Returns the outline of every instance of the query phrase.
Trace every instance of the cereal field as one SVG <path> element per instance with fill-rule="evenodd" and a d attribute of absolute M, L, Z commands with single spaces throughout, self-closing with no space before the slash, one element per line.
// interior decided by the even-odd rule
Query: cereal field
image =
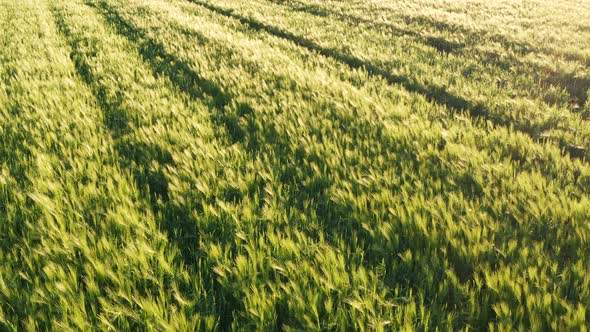
<path fill-rule="evenodd" d="M 590 0 L 0 0 L 0 331 L 230 331 L 327 331 L 534 330 L 585 331 L 590 319 Z"/>

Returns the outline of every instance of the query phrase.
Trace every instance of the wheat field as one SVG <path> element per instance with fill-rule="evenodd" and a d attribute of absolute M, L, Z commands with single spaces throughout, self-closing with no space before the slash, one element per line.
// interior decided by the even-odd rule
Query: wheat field
<path fill-rule="evenodd" d="M 579 0 L 0 0 L 0 331 L 469 331 L 586 331 L 590 321 L 590 22 L 590 1 Z"/>

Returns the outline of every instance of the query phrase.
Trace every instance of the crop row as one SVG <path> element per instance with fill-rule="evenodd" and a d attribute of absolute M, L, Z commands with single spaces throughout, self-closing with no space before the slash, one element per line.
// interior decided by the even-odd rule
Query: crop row
<path fill-rule="evenodd" d="M 362 24 L 363 20 L 371 22 L 378 22 L 373 17 L 366 18 L 340 13 L 326 6 L 289 6 L 270 3 L 264 0 L 234 2 L 194 0 L 194 2 L 226 16 L 236 19 L 252 28 L 283 37 L 300 46 L 328 56 L 356 68 L 362 68 L 392 83 L 399 84 L 408 90 L 424 95 L 430 100 L 446 106 L 449 111 L 464 111 L 475 117 L 489 120 L 498 125 L 507 126 L 526 133 L 536 140 L 554 142 L 573 156 L 584 157 L 590 141 L 585 105 L 590 84 L 590 72 L 579 70 L 579 63 L 573 63 L 562 68 L 554 68 L 545 64 L 531 61 L 516 61 L 523 55 L 504 49 L 499 55 L 485 51 L 474 57 L 475 50 L 456 41 L 448 40 L 446 36 L 430 37 L 402 30 L 391 24 Z"/>
<path fill-rule="evenodd" d="M 2 142 L 0 153 L 1 166 L 0 183 L 0 330 L 87 330 L 92 327 L 132 329 L 138 326 L 158 328 L 160 323 L 177 318 L 174 308 L 179 305 L 178 289 L 198 287 L 182 267 L 174 263 L 175 253 L 166 249 L 166 237 L 155 222 L 154 216 L 143 201 L 137 187 L 129 181 L 130 173 L 119 165 L 120 155 L 110 134 L 103 125 L 109 120 L 96 106 L 92 95 L 77 74 L 67 46 L 60 37 L 45 1 L 17 1 L 1 0 L 2 45 L 0 52 L 0 119 Z M 134 320 L 124 320 L 124 316 L 131 316 Z"/>

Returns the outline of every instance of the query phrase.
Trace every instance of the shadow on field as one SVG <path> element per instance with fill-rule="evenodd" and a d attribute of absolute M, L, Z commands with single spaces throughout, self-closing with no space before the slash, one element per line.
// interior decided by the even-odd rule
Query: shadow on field
<path fill-rule="evenodd" d="M 188 0 L 212 11 L 230 18 L 235 19 L 255 30 L 266 32 L 273 35 L 290 41 L 299 46 L 346 64 L 353 69 L 361 69 L 366 70 L 369 74 L 383 78 L 390 84 L 399 84 L 409 91 L 423 95 L 430 101 L 446 106 L 451 109 L 461 111 L 467 111 L 472 117 L 486 117 L 487 113 L 483 105 L 476 105 L 464 98 L 448 92 L 446 88 L 433 85 L 426 85 L 413 81 L 407 77 L 403 76 L 395 75 L 377 66 L 354 56 L 345 54 L 338 50 L 333 48 L 324 48 L 313 41 L 286 31 L 276 27 L 267 25 L 254 19 L 242 16 L 236 13 L 232 10 L 225 9 L 208 3 L 196 0 Z"/>
<path fill-rule="evenodd" d="M 587 92 L 590 87 L 590 78 L 579 77 L 572 73 L 557 72 L 548 67 L 523 62 L 519 57 L 501 55 L 495 52 L 489 52 L 481 51 L 472 47 L 467 47 L 467 43 L 460 43 L 449 41 L 439 37 L 425 36 L 415 31 L 398 27 L 390 23 L 375 21 L 354 15 L 347 14 L 321 6 L 308 4 L 296 1 L 276 0 L 269 1 L 288 8 L 294 11 L 305 13 L 321 18 L 332 17 L 344 22 L 349 22 L 356 26 L 361 25 L 380 31 L 388 31 L 397 36 L 408 36 L 413 38 L 418 42 L 434 48 L 442 53 L 454 54 L 458 56 L 469 57 L 475 56 L 485 64 L 491 64 L 506 71 L 512 68 L 519 69 L 525 67 L 531 67 L 533 71 L 532 76 L 542 84 L 552 85 L 565 89 L 570 96 L 571 104 L 582 107 L 588 99 Z M 450 31 L 458 35 L 464 36 L 465 41 L 474 41 L 481 40 L 482 35 L 462 27 L 434 20 L 428 17 L 422 16 L 416 18 L 408 16 L 401 16 L 402 20 L 409 25 L 416 24 L 440 31 Z M 492 35 L 491 40 L 497 42 L 507 48 L 512 50 L 520 55 L 540 51 L 529 44 L 516 42 L 502 35 Z M 569 59 L 566 55 L 566 59 L 584 62 L 584 59 L 574 57 Z M 545 99 L 548 104 L 556 104 L 554 100 Z"/>
<path fill-rule="evenodd" d="M 123 19 L 120 15 L 103 4 L 100 9 L 109 23 L 114 26 L 118 33 L 137 45 L 139 52 L 145 61 L 150 64 L 156 75 L 166 75 L 172 82 L 193 99 L 206 100 L 210 109 L 216 109 L 214 122 L 226 127 L 233 143 L 243 140 L 244 133 L 237 124 L 237 119 L 231 116 L 226 116 L 225 111 L 227 104 L 231 101 L 231 97 L 216 83 L 203 77 L 197 72 L 191 68 L 189 63 L 177 57 L 176 55 L 166 51 L 164 46 L 151 38 L 143 31 Z M 95 9 L 98 5 L 91 4 Z"/>
<path fill-rule="evenodd" d="M 179 205 L 170 201 L 168 191 L 169 183 L 163 169 L 168 166 L 175 166 L 170 152 L 155 145 L 148 146 L 140 142 L 134 142 L 133 138 L 121 137 L 118 141 L 116 147 L 123 160 L 123 166 L 135 170 L 135 177 L 138 187 L 149 192 L 151 206 L 157 217 L 160 227 L 167 235 L 170 242 L 179 250 L 180 258 L 191 269 L 201 269 L 202 253 L 198 247 L 202 232 L 217 233 L 232 232 L 222 223 L 205 230 L 200 229 L 194 215 L 195 212 L 202 212 L 202 202 L 195 202 L 190 206 Z M 234 118 L 224 115 L 226 104 L 232 99 L 217 84 L 201 76 L 186 63 L 173 54 L 167 52 L 163 46 L 151 38 L 142 30 L 128 22 L 114 10 L 104 3 L 99 4 L 89 2 L 85 3 L 99 12 L 118 34 L 126 38 L 135 45 L 143 59 L 151 68 L 155 75 L 163 75 L 169 78 L 173 84 L 192 98 L 207 102 L 212 111 L 215 123 L 225 126 L 229 135 L 234 143 L 243 139 L 242 132 L 236 129 Z M 219 317 L 218 328 L 223 331 L 229 330 L 233 321 L 233 312 L 240 309 L 241 303 L 234 297 L 233 290 L 226 290 L 218 283 L 215 274 L 201 271 L 204 282 L 215 298 L 215 314 Z M 218 200 L 236 200 L 236 196 L 229 188 Z M 116 105 L 105 104 L 105 100 L 99 93 L 97 98 L 105 110 L 116 109 Z M 88 70 L 77 64 L 81 75 L 90 85 L 93 79 L 85 74 Z M 105 123 L 118 137 L 120 128 L 109 123 Z M 155 160 L 160 167 L 154 171 L 151 166 Z"/>
<path fill-rule="evenodd" d="M 136 170 L 135 178 L 139 188 L 148 188 L 153 205 L 157 199 L 168 200 L 168 186 L 161 172 L 154 173 L 149 170 L 149 165 L 154 161 L 161 165 L 165 166 L 173 163 L 172 157 L 168 151 L 163 150 L 160 146 L 130 141 L 128 136 L 132 131 L 130 123 L 132 115 L 123 107 L 123 97 L 119 95 L 113 97 L 108 95 L 108 91 L 104 88 L 93 84 L 96 79 L 88 62 L 77 52 L 80 42 L 67 40 L 73 50 L 71 58 L 80 77 L 92 90 L 104 115 L 104 124 L 115 140 L 115 146 L 122 159 L 123 166 L 127 168 L 133 164 L 132 169 Z M 71 36 L 69 28 L 65 23 L 61 12 L 54 11 L 56 24 L 61 34 L 65 36 Z"/>
<path fill-rule="evenodd" d="M 308 13 L 320 17 L 327 17 L 332 16 L 345 21 L 356 23 L 361 23 L 376 28 L 383 28 L 394 33 L 416 37 L 426 45 L 430 45 L 427 38 L 414 31 L 399 28 L 384 22 L 377 22 L 354 15 L 346 14 L 317 5 L 312 5 L 301 1 L 293 0 L 269 0 L 269 2 L 284 6 L 296 11 Z M 483 36 L 466 28 L 456 25 L 435 20 L 427 16 L 412 16 L 400 14 L 397 17 L 402 19 L 406 25 L 418 25 L 439 31 L 448 31 L 466 36 L 466 40 L 478 39 Z M 522 43 L 514 41 L 502 35 L 492 35 L 491 40 L 499 43 L 508 48 L 512 49 L 516 52 L 522 54 L 534 51 L 533 46 L 527 43 Z M 462 43 L 454 45 L 456 43 L 452 43 L 446 48 L 449 52 L 462 50 L 466 45 Z M 435 39 L 433 47 L 437 48 Z"/>
<path fill-rule="evenodd" d="M 466 38 L 470 40 L 475 40 L 485 38 L 489 40 L 500 44 L 504 47 L 511 50 L 520 55 L 524 55 L 536 52 L 551 56 L 556 56 L 565 60 L 581 62 L 583 64 L 590 65 L 589 59 L 570 53 L 555 53 L 555 51 L 545 48 L 536 46 L 527 42 L 514 40 L 507 36 L 499 34 L 488 34 L 483 36 L 477 32 L 456 24 L 448 23 L 436 20 L 431 17 L 423 15 L 416 16 L 402 15 L 400 17 L 406 24 L 411 25 L 415 24 L 428 27 L 432 29 L 440 31 L 445 30 L 457 34 L 467 36 Z"/>
<path fill-rule="evenodd" d="M 443 38 L 429 36 L 425 36 L 415 31 L 401 28 L 385 22 L 374 21 L 353 15 L 349 15 L 322 7 L 318 5 L 314 5 L 284 0 L 270 0 L 268 1 L 289 8 L 289 10 L 310 14 L 314 16 L 326 18 L 332 16 L 343 22 L 349 22 L 356 25 L 361 24 L 373 28 L 390 32 L 394 35 L 399 36 L 406 36 L 411 37 L 423 44 L 434 48 L 441 53 L 452 53 L 460 51 L 465 47 L 465 43 L 459 43 L 446 40 Z M 291 6 L 294 2 L 297 6 Z"/>
<path fill-rule="evenodd" d="M 450 111 L 461 112 L 466 111 L 473 119 L 481 118 L 491 121 L 497 125 L 506 127 L 513 125 L 510 120 L 491 116 L 488 107 L 480 103 L 475 103 L 465 98 L 449 92 L 445 87 L 431 84 L 420 83 L 406 76 L 396 75 L 376 65 L 352 55 L 346 54 L 337 49 L 324 47 L 311 40 L 276 27 L 265 24 L 254 19 L 237 14 L 234 10 L 222 8 L 209 3 L 198 0 L 188 0 L 218 14 L 237 20 L 255 30 L 264 32 L 290 41 L 299 46 L 333 59 L 347 65 L 351 68 L 364 70 L 372 76 L 381 78 L 393 85 L 398 84 L 408 91 L 422 95 L 429 101 L 447 107 Z M 566 145 L 561 153 L 577 159 L 585 159 L 586 152 L 571 154 L 568 149 L 570 145 Z M 529 136 L 534 140 L 543 140 L 524 128 L 516 130 Z"/>
<path fill-rule="evenodd" d="M 375 239 L 363 226 L 361 221 L 371 219 L 365 210 L 354 218 L 354 206 L 333 200 L 331 196 L 331 188 L 334 184 L 336 174 L 328 170 L 328 166 L 322 156 L 307 153 L 302 149 L 292 150 L 290 143 L 293 138 L 279 131 L 272 122 L 263 126 L 252 125 L 242 131 L 247 133 L 244 141 L 246 149 L 251 155 L 263 154 L 268 156 L 279 179 L 288 189 L 287 207 L 300 210 L 308 215 L 316 214 L 319 230 L 300 221 L 296 226 L 301 229 L 312 239 L 319 240 L 318 230 L 326 235 L 328 242 L 337 248 L 343 245 L 347 248 L 353 248 L 359 252 L 366 252 L 367 256 L 349 252 L 345 254 L 348 266 L 359 264 L 372 268 L 387 262 L 387 267 L 393 269 L 384 282 L 387 287 L 404 283 L 410 287 L 429 289 L 422 283 L 433 273 L 444 268 L 440 265 L 420 268 L 417 263 L 404 261 L 387 251 L 376 250 L 371 246 Z M 141 52 L 149 63 L 157 69 L 151 58 L 156 57 L 177 61 L 182 61 L 169 54 L 163 47 L 139 29 L 126 22 L 113 10 L 103 7 L 108 21 L 122 34 L 139 45 Z M 413 223 L 404 223 L 398 222 L 395 231 L 399 239 L 391 249 L 397 252 L 408 250 L 421 251 L 427 258 L 435 255 L 437 246 L 427 234 Z M 184 77 L 199 76 L 187 63 L 181 66 L 174 65 L 161 72 L 170 77 L 179 88 L 188 94 L 198 98 L 202 93 L 196 93 L 192 90 L 204 88 L 180 83 L 174 77 Z M 240 302 L 231 294 L 231 290 L 221 291 L 221 302 L 227 306 L 218 310 L 226 316 L 232 316 L 230 311 L 240 310 Z M 421 163 L 415 159 L 415 146 L 408 143 L 390 148 L 395 155 L 410 163 Z M 477 197 L 480 191 L 475 184 L 468 183 L 463 187 L 466 197 Z M 462 279 L 469 279 L 471 271 L 470 267 L 463 267 L 456 271 Z M 231 104 L 231 95 L 223 95 L 224 103 L 216 106 L 215 112 L 219 112 L 222 105 Z M 316 163 L 320 169 L 327 169 L 326 173 L 318 175 L 312 167 L 310 161 Z M 209 42 L 206 37 L 191 30 L 191 36 L 197 37 L 200 42 Z M 322 115 L 343 121 L 337 112 L 329 112 Z M 231 326 L 231 318 L 221 320 L 221 325 L 225 327 Z M 279 320 L 290 314 L 277 308 Z M 459 305 L 461 301 L 447 301 L 447 305 Z M 435 169 L 444 172 L 445 168 L 438 165 Z M 175 240 L 176 245 L 185 246 L 182 242 Z M 217 86 L 216 91 L 222 91 L 223 87 Z M 227 120 L 225 126 L 231 130 Z M 345 126 L 350 131 L 355 129 Z M 306 202 L 313 202 L 310 207 Z M 432 295 L 437 290 L 432 288 Z M 197 229 L 196 233 L 205 231 Z"/>
<path fill-rule="evenodd" d="M 527 42 L 514 40 L 505 35 L 494 33 L 483 35 L 480 33 L 456 24 L 440 21 L 425 15 L 412 16 L 399 13 L 396 17 L 404 21 L 404 23 L 411 26 L 416 25 L 428 28 L 437 31 L 448 31 L 458 35 L 466 36 L 465 40 L 478 40 L 483 37 L 499 44 L 506 48 L 511 50 L 520 55 L 536 52 L 559 57 L 569 61 L 576 61 L 590 65 L 590 63 L 587 58 L 573 54 L 567 53 L 563 53 L 555 54 L 554 51 L 539 47 Z M 373 27 L 378 27 L 390 29 L 395 33 L 396 30 L 402 33 L 408 32 L 411 37 L 415 32 L 410 30 L 394 27 L 390 24 L 368 20 L 358 16 L 345 14 L 319 5 L 308 4 L 302 1 L 294 0 L 268 0 L 269 2 L 284 6 L 296 11 L 305 12 L 317 16 L 324 17 L 333 16 L 346 21 L 366 24 Z M 453 50 L 463 50 L 463 47 L 458 47 Z M 465 44 L 458 44 L 458 46 L 465 46 Z"/>

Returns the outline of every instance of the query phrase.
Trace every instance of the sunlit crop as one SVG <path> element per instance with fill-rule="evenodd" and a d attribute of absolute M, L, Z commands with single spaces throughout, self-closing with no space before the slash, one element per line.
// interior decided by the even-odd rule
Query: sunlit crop
<path fill-rule="evenodd" d="M 0 330 L 261 331 L 536 330 L 583 331 L 590 320 L 590 11 L 589 1 L 367 0 L 0 0 Z"/>

